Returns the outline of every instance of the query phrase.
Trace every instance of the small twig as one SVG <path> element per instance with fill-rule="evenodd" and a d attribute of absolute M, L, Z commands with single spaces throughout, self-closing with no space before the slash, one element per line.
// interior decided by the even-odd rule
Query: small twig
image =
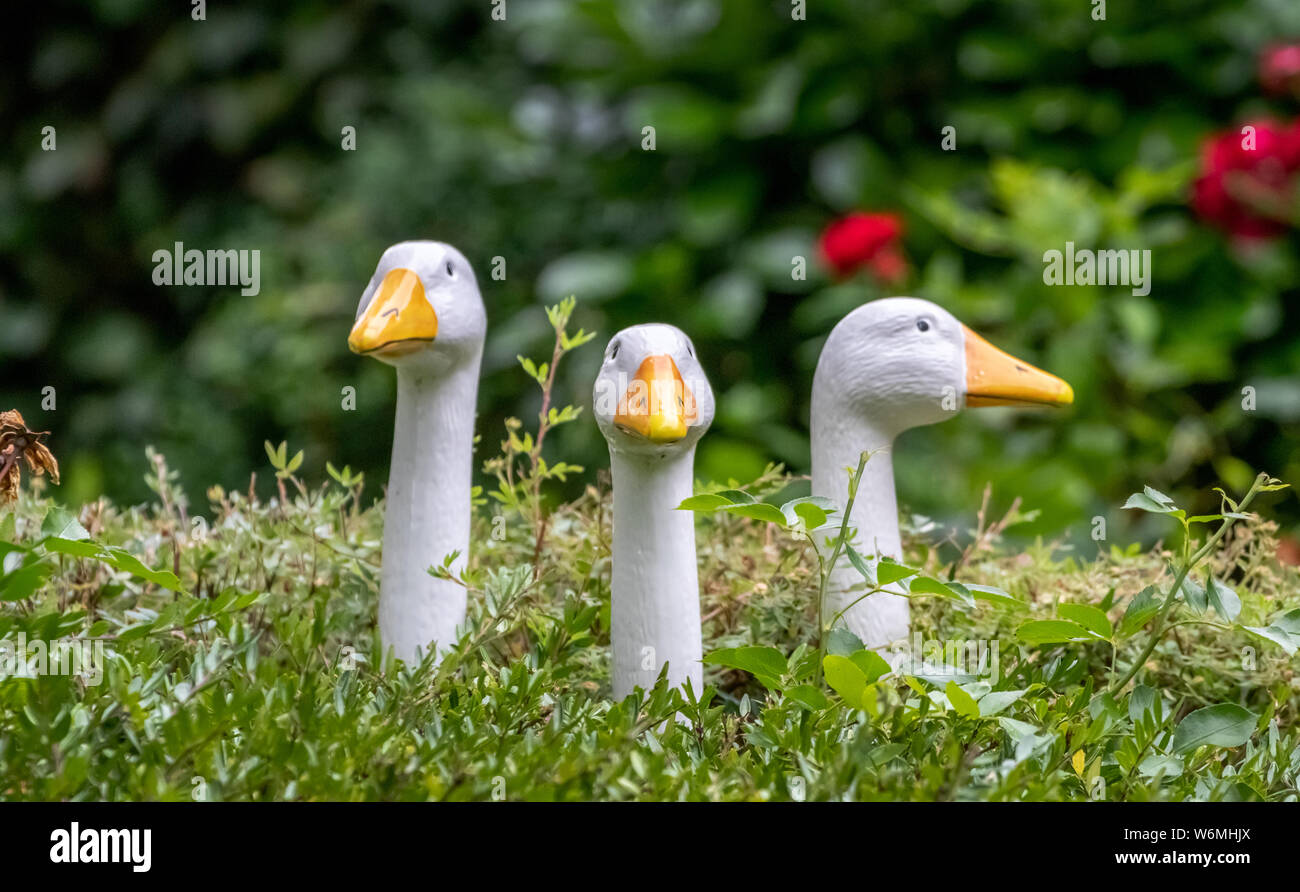
<path fill-rule="evenodd" d="M 1177 595 L 1191 570 L 1212 553 L 1214 548 L 1235 522 L 1236 518 L 1228 517 L 1203 545 L 1187 559 L 1177 576 L 1153 624 L 1149 641 L 1122 679 L 1110 686 L 1111 693 L 1120 691 L 1135 677 L 1167 631 L 1166 622 L 1177 601 Z M 1260 473 L 1242 500 L 1234 509 L 1234 513 L 1243 513 L 1268 476 Z"/>

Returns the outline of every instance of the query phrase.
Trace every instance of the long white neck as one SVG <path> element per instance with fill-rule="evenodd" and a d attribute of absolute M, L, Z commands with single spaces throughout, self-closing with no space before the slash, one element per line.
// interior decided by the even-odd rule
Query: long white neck
<path fill-rule="evenodd" d="M 441 652 L 455 643 L 457 627 L 464 622 L 467 599 L 463 586 L 434 578 L 426 571 L 454 552 L 460 552 L 451 569 L 459 574 L 468 556 L 471 516 L 472 445 L 479 363 L 477 358 L 445 375 L 433 376 L 399 368 L 395 430 L 385 517 L 379 617 L 380 630 L 385 649 L 393 647 L 398 657 L 410 663 L 416 659 L 418 649 L 428 653 L 433 642 Z"/>
<path fill-rule="evenodd" d="M 843 510 L 848 498 L 848 469 L 856 469 L 862 451 L 876 450 L 866 465 L 849 520 L 858 533 L 852 542 L 861 554 L 902 557 L 892 462 L 893 437 L 885 424 L 845 411 L 834 403 L 833 396 L 815 379 L 811 417 L 812 459 L 812 495 L 830 498 Z M 879 647 L 908 636 L 909 612 L 907 598 L 883 592 L 871 595 L 848 607 L 856 598 L 861 598 L 863 590 L 851 591 L 849 587 L 864 582 L 861 575 L 842 558 L 831 574 L 825 617 L 827 622 L 848 606 L 841 621 L 869 647 Z M 832 515 L 837 524 L 843 515 Z"/>
<path fill-rule="evenodd" d="M 611 610 L 612 682 L 614 698 L 623 698 L 636 687 L 651 689 L 664 663 L 668 664 L 668 680 L 675 686 L 690 680 L 697 695 L 702 689 L 702 646 L 693 513 L 675 510 L 693 492 L 693 450 L 664 460 L 611 452 L 613 491 L 612 603 Z"/>

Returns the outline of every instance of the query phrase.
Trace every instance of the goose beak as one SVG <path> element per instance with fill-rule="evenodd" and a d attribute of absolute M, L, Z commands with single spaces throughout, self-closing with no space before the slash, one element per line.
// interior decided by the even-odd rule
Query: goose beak
<path fill-rule="evenodd" d="M 965 338 L 966 376 L 966 406 L 971 407 L 1004 406 L 1062 406 L 1072 404 L 1074 399 L 1073 390 L 1067 382 L 1016 358 L 997 348 L 975 332 L 963 326 Z"/>
<path fill-rule="evenodd" d="M 370 354 L 387 357 L 404 355 L 417 351 L 436 338 L 438 327 L 437 315 L 426 296 L 424 287 L 418 275 L 410 269 L 394 268 L 386 274 L 365 312 L 357 321 L 348 338 L 348 345 L 351 351 L 358 354 Z"/>
<path fill-rule="evenodd" d="M 617 426 L 655 443 L 669 443 L 678 441 L 686 436 L 690 424 L 696 421 L 697 415 L 694 397 L 686 386 L 672 357 L 664 354 L 650 356 L 644 359 L 619 404 L 614 421 Z"/>

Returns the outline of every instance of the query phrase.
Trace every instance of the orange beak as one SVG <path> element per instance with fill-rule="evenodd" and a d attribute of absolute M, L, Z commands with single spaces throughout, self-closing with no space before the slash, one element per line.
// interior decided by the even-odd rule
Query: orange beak
<path fill-rule="evenodd" d="M 394 268 L 386 274 L 363 316 L 357 321 L 348 338 L 348 346 L 353 353 L 386 356 L 397 356 L 414 352 L 436 339 L 438 328 L 437 316 L 426 296 L 424 287 L 418 275 L 410 269 Z"/>
<path fill-rule="evenodd" d="M 686 436 L 689 426 L 697 420 L 697 409 L 693 395 L 686 386 L 672 357 L 662 353 L 644 359 L 619 404 L 614 420 L 616 425 L 656 443 L 672 443 Z"/>
<path fill-rule="evenodd" d="M 963 326 L 965 338 L 966 372 L 966 406 L 971 407 L 1004 406 L 1060 406 L 1072 404 L 1074 397 L 1072 388 L 1067 382 L 1016 358 L 997 348 L 967 327 Z"/>

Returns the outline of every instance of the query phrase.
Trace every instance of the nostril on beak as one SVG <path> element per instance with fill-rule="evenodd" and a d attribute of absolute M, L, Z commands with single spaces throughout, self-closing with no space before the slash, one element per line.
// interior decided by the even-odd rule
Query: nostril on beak
<path fill-rule="evenodd" d="M 386 311 L 381 314 L 381 318 L 392 316 L 396 317 L 399 312 L 397 308 L 393 308 Z"/>

